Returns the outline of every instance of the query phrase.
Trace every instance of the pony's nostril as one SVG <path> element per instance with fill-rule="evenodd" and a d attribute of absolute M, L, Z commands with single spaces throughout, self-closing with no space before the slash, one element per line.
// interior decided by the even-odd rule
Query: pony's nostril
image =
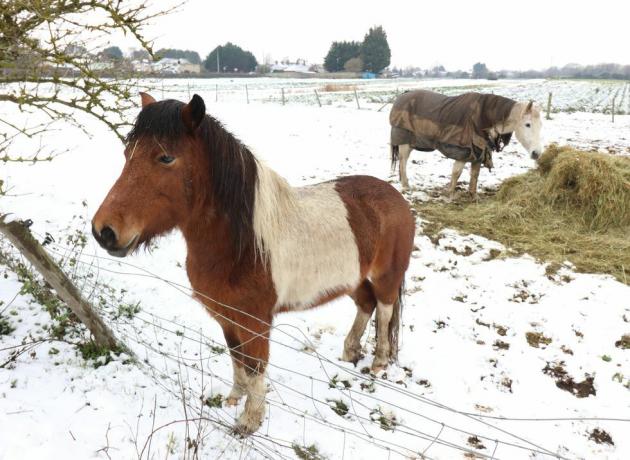
<path fill-rule="evenodd" d="M 100 233 L 100 238 L 103 245 L 110 248 L 115 246 L 117 239 L 115 232 L 108 226 L 104 226 Z"/>

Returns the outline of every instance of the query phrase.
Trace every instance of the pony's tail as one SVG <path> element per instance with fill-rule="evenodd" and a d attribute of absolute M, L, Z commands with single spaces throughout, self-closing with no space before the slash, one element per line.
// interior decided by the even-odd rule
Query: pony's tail
<path fill-rule="evenodd" d="M 399 160 L 399 146 L 397 145 L 390 144 L 391 160 L 391 167 L 392 171 L 394 171 Z"/>
<path fill-rule="evenodd" d="M 404 277 L 398 292 L 398 297 L 392 308 L 393 308 L 392 316 L 389 324 L 388 335 L 390 346 L 390 358 L 395 361 L 398 359 L 399 341 L 400 331 L 402 323 L 403 298 L 405 287 Z"/>

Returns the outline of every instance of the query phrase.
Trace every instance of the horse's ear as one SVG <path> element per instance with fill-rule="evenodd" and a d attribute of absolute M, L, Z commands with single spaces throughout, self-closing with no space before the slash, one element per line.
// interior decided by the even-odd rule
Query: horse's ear
<path fill-rule="evenodd" d="M 531 99 L 530 101 L 526 107 L 525 112 L 526 113 L 531 113 L 533 106 L 533 102 Z"/>
<path fill-rule="evenodd" d="M 156 102 L 156 101 L 152 96 L 147 93 L 143 92 L 140 92 L 141 102 L 142 109 L 148 105 Z"/>
<path fill-rule="evenodd" d="M 182 112 L 182 120 L 192 134 L 196 129 L 197 129 L 204 117 L 206 112 L 205 104 L 202 98 L 198 95 L 194 94 L 190 102 L 183 107 Z"/>

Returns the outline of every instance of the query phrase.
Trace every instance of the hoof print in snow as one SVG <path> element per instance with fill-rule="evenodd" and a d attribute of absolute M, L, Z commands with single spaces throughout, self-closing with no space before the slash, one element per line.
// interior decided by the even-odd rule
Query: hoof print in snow
<path fill-rule="evenodd" d="M 598 428 L 594 428 L 589 434 L 589 439 L 599 444 L 606 444 L 614 446 L 614 442 L 609 434 L 605 431 Z"/>
<path fill-rule="evenodd" d="M 547 363 L 542 372 L 554 378 L 557 387 L 570 393 L 579 398 L 584 398 L 591 395 L 596 396 L 596 391 L 594 385 L 594 377 L 588 374 L 582 382 L 575 382 L 574 378 L 570 376 L 564 367 L 564 361 L 557 363 Z"/>

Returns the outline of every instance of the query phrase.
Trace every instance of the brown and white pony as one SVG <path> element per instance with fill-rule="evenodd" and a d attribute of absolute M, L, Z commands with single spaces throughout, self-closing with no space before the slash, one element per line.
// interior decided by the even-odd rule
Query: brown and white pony
<path fill-rule="evenodd" d="M 172 100 L 156 102 L 149 94 L 142 94 L 142 109 L 126 141 L 125 162 L 122 172 L 92 220 L 94 238 L 112 255 L 124 257 L 153 238 L 177 228 L 183 233 L 187 246 L 187 274 L 198 299 L 221 326 L 233 360 L 234 384 L 226 403 L 234 406 L 243 394 L 248 397 L 235 429 L 244 434 L 254 432 L 261 425 L 264 415 L 265 388 L 264 375 L 269 355 L 269 335 L 274 316 L 279 313 L 316 307 L 342 295 L 350 295 L 358 307 L 354 323 L 345 341 L 342 359 L 356 363 L 361 353 L 360 339 L 372 314 L 376 309 L 377 339 L 373 370 L 383 369 L 396 354 L 403 282 L 412 249 L 415 227 L 409 205 L 399 192 L 387 183 L 369 176 L 350 176 L 306 187 L 293 188 L 281 177 L 257 159 L 250 150 L 205 112 L 205 103 L 195 94 L 188 104 Z"/>

